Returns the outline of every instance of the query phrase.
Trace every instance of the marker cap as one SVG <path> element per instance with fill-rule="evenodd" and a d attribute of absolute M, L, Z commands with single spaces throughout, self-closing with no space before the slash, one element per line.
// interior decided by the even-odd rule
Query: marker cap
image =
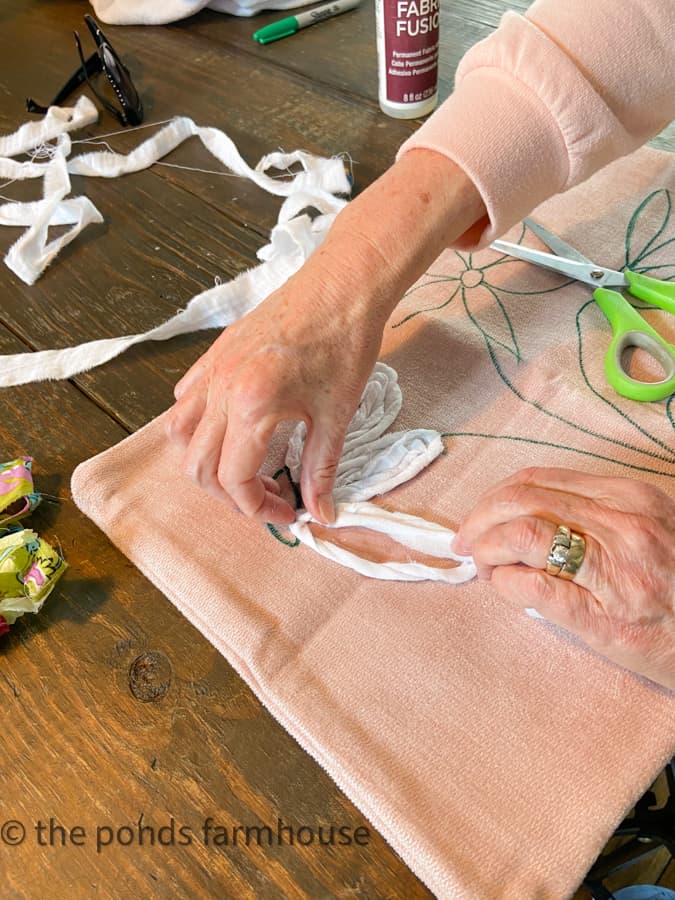
<path fill-rule="evenodd" d="M 266 44 L 293 34 L 300 28 L 296 17 L 288 17 L 284 19 L 266 26 L 260 29 L 253 34 L 253 39 L 262 44 Z"/>

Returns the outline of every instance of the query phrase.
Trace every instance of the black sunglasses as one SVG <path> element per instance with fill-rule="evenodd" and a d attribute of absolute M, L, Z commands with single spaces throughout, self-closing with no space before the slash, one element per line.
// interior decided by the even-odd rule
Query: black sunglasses
<path fill-rule="evenodd" d="M 85 61 L 78 32 L 73 31 L 81 62 L 81 66 L 59 92 L 49 105 L 58 106 L 81 85 L 86 82 L 103 106 L 124 126 L 141 124 L 143 117 L 143 107 L 137 91 L 131 79 L 130 74 L 94 19 L 89 15 L 85 15 L 84 19 L 98 48 Z M 121 106 L 121 110 L 114 106 L 100 94 L 89 79 L 100 70 L 104 72 L 114 91 Z M 42 114 L 46 113 L 48 108 L 40 105 L 28 97 L 26 107 L 29 112 Z"/>

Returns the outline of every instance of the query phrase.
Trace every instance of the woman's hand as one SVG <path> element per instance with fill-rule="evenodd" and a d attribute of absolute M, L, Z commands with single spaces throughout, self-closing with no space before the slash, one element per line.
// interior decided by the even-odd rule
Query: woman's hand
<path fill-rule="evenodd" d="M 532 607 L 549 620 L 571 630 L 602 655 L 675 691 L 675 502 L 656 487 L 636 480 L 596 476 L 565 469 L 533 468 L 520 471 L 487 491 L 461 525 L 452 548 L 461 553 L 472 553 L 477 564 L 479 577 L 491 581 L 501 596 L 518 607 Z M 586 544 L 585 555 L 573 582 L 545 572 L 557 525 L 561 524 L 582 535 Z"/>
<path fill-rule="evenodd" d="M 308 431 L 303 457 L 301 487 L 304 504 L 313 517 L 328 523 L 334 519 L 332 488 L 346 430 L 376 360 L 386 320 L 406 289 L 420 276 L 446 246 L 462 237 L 470 243 L 484 226 L 485 209 L 475 186 L 456 165 L 437 152 L 418 149 L 406 153 L 398 162 L 338 215 L 326 238 L 297 274 L 244 318 L 228 328 L 176 386 L 176 403 L 166 418 L 168 436 L 185 449 L 184 472 L 206 490 L 260 521 L 287 523 L 296 518 L 293 509 L 279 497 L 275 481 L 258 474 L 276 425 L 283 420 L 305 420 Z"/>
<path fill-rule="evenodd" d="M 276 426 L 283 420 L 305 420 L 308 430 L 303 459 L 301 487 L 304 503 L 315 518 L 331 521 L 334 517 L 331 492 L 346 430 L 378 355 L 384 322 L 361 305 L 343 302 L 343 293 L 349 291 L 349 279 L 320 247 L 300 272 L 241 320 L 228 327 L 175 387 L 176 402 L 167 419 L 168 435 L 185 448 L 184 472 L 209 493 L 232 504 L 247 515 L 266 522 L 289 523 L 295 519 L 295 512 L 278 494 L 277 482 L 257 474 Z M 358 295 L 357 285 L 350 287 Z"/>

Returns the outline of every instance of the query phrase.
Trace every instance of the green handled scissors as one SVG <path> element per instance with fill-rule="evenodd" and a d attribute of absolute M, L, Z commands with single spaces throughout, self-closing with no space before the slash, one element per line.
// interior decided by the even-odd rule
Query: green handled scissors
<path fill-rule="evenodd" d="M 548 253 L 500 240 L 494 241 L 490 246 L 499 252 L 559 273 L 595 287 L 593 296 L 611 324 L 614 336 L 605 357 L 605 371 L 608 382 L 617 393 L 634 400 L 653 401 L 664 399 L 675 391 L 675 347 L 662 338 L 621 294 L 608 287 L 625 288 L 631 295 L 652 305 L 675 314 L 675 283 L 665 282 L 628 270 L 621 272 L 597 265 L 561 239 L 530 219 L 523 219 L 525 223 L 553 253 Z M 632 347 L 643 349 L 661 365 L 666 375 L 661 380 L 653 382 L 644 382 L 634 378 L 625 370 L 623 359 L 624 351 Z"/>

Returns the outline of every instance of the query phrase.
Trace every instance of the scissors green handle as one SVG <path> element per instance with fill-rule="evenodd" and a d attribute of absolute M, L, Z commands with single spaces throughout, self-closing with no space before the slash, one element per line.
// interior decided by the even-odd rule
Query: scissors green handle
<path fill-rule="evenodd" d="M 492 242 L 491 248 L 593 286 L 595 299 L 607 317 L 613 329 L 613 339 L 605 357 L 605 372 L 609 383 L 617 393 L 634 400 L 651 402 L 664 399 L 675 392 L 675 347 L 662 338 L 623 296 L 608 288 L 617 287 L 628 290 L 633 296 L 675 315 L 675 282 L 665 282 L 630 270 L 618 271 L 597 265 L 569 244 L 537 222 L 527 218 L 523 222 L 552 252 L 547 253 L 524 246 L 499 240 Z M 643 382 L 631 377 L 623 364 L 624 351 L 632 347 L 642 348 L 659 363 L 664 371 L 664 378 L 654 382 Z"/>
<path fill-rule="evenodd" d="M 675 347 L 663 339 L 630 304 L 620 293 L 604 288 L 597 288 L 594 292 L 594 298 L 603 311 L 612 326 L 614 336 L 605 357 L 605 372 L 609 383 L 618 393 L 630 399 L 649 402 L 663 399 L 675 392 Z M 675 312 L 675 285 L 659 281 L 633 272 L 625 271 L 625 276 L 629 283 L 630 294 L 665 309 L 672 303 L 670 311 Z M 624 351 L 632 347 L 644 349 L 662 366 L 665 374 L 661 381 L 645 382 L 632 378 L 626 370 L 623 361 Z M 664 289 L 672 289 L 672 299 Z"/>
<path fill-rule="evenodd" d="M 623 274 L 628 284 L 628 290 L 635 297 L 643 300 L 670 312 L 675 314 L 675 282 L 666 282 L 624 269 Z"/>

